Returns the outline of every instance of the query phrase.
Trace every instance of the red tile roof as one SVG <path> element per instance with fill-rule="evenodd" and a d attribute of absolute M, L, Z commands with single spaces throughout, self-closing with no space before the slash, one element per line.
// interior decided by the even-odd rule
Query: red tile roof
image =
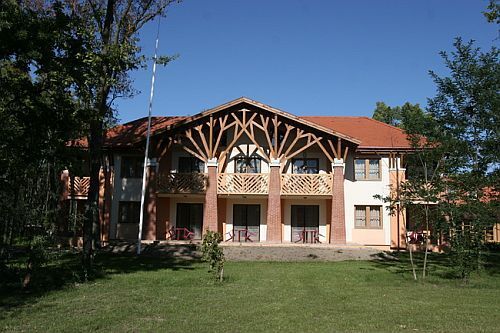
<path fill-rule="evenodd" d="M 354 138 L 361 142 L 358 148 L 365 149 L 411 149 L 410 143 L 406 138 L 405 133 L 400 129 L 367 117 L 320 116 L 300 116 L 299 118 Z M 141 118 L 131 122 L 116 126 L 107 131 L 104 146 L 116 148 L 125 147 L 131 147 L 136 143 L 145 139 L 147 128 L 147 118 Z M 172 116 L 174 117 L 152 117 L 152 135 L 184 120 L 188 122 L 191 117 Z M 87 147 L 87 139 L 79 139 L 70 143 L 71 146 L 82 147 Z"/>
<path fill-rule="evenodd" d="M 105 139 L 104 146 L 117 148 L 122 147 L 129 147 L 136 143 L 145 139 L 147 132 L 147 116 L 124 124 L 113 127 L 107 131 Z M 151 126 L 151 134 L 153 135 L 157 132 L 164 129 L 169 126 L 179 122 L 187 118 L 188 117 L 176 116 L 171 117 L 152 117 Z M 70 146 L 81 147 L 87 147 L 87 138 L 81 138 L 70 143 Z"/>
<path fill-rule="evenodd" d="M 412 144 L 407 140 L 405 132 L 398 128 L 367 117 L 328 116 L 301 116 L 300 118 L 348 135 L 353 137 L 361 141 L 359 148 L 389 148 L 410 149 Z"/>

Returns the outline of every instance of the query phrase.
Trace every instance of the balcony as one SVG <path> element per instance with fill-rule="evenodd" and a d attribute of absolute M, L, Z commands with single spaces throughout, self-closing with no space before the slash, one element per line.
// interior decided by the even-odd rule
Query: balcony
<path fill-rule="evenodd" d="M 217 193 L 220 195 L 267 195 L 269 191 L 269 174 L 265 173 L 261 174 L 253 173 L 221 173 L 217 175 Z M 333 178 L 331 174 L 281 174 L 281 195 L 286 196 L 331 196 L 332 192 Z M 171 173 L 158 176 L 158 192 L 168 194 L 203 194 L 206 192 L 207 178 L 207 174 L 199 173 Z"/>
<path fill-rule="evenodd" d="M 71 198 L 83 197 L 87 197 L 88 195 L 90 184 L 90 177 L 73 177 L 68 180 L 67 185 L 67 189 L 68 197 Z"/>
<path fill-rule="evenodd" d="M 222 173 L 218 175 L 218 183 L 217 190 L 218 194 L 229 195 L 258 195 L 267 194 L 268 192 L 269 174 L 243 173 Z"/>
<path fill-rule="evenodd" d="M 331 196 L 333 187 L 333 178 L 331 174 L 281 174 L 281 195 L 290 196 L 308 196 L 312 195 L 319 196 Z"/>
<path fill-rule="evenodd" d="M 207 174 L 203 173 L 171 173 L 159 175 L 158 180 L 158 192 L 162 193 L 177 194 L 202 194 L 206 192 Z"/>

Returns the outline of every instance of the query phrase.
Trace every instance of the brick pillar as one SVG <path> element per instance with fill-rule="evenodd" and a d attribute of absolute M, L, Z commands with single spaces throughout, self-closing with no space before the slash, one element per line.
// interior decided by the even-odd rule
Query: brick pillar
<path fill-rule="evenodd" d="M 346 244 L 345 215 L 344 183 L 344 166 L 343 159 L 335 159 L 332 164 L 333 176 L 333 187 L 331 211 L 330 243 L 335 244 Z"/>
<path fill-rule="evenodd" d="M 267 242 L 281 242 L 282 240 L 281 208 L 280 187 L 280 160 L 272 160 L 270 164 L 269 183 L 268 203 L 267 208 Z"/>
<path fill-rule="evenodd" d="M 100 226 L 101 237 L 101 241 L 105 242 L 109 241 L 110 231 L 111 204 L 112 198 L 113 186 L 112 181 L 113 173 L 112 166 L 109 165 L 109 159 L 101 169 L 99 182 L 100 183 L 99 194 L 99 216 L 101 227 Z"/>
<path fill-rule="evenodd" d="M 69 170 L 64 170 L 61 172 L 60 179 L 59 214 L 58 218 L 57 233 L 60 235 L 66 234 L 68 230 L 69 214 L 69 208 L 70 200 L 67 199 L 70 194 L 69 188 L 71 181 L 69 174 Z"/>
<path fill-rule="evenodd" d="M 207 169 L 208 177 L 206 189 L 204 210 L 203 215 L 203 231 L 208 230 L 214 231 L 218 231 L 218 223 L 217 200 L 217 158 L 212 158 L 207 163 Z"/>
<path fill-rule="evenodd" d="M 401 249 L 406 248 L 406 215 L 404 210 L 396 206 L 395 214 L 391 215 L 390 219 L 391 225 L 391 243 L 390 247 L 394 249 Z M 405 170 L 401 169 L 391 168 L 389 171 L 390 184 L 391 190 L 391 196 L 396 199 L 398 187 L 405 179 Z M 396 159 L 395 163 L 400 163 Z"/>
<path fill-rule="evenodd" d="M 156 159 L 152 158 L 148 163 L 146 179 L 146 190 L 145 203 L 143 232 L 142 239 L 149 240 L 156 240 L 156 215 L 157 211 L 156 204 L 156 194 L 157 176 L 156 167 L 157 163 Z"/>
<path fill-rule="evenodd" d="M 170 197 L 156 197 L 157 209 L 156 224 L 157 222 L 156 229 L 156 240 L 165 240 L 167 232 L 171 228 L 170 213 Z"/>

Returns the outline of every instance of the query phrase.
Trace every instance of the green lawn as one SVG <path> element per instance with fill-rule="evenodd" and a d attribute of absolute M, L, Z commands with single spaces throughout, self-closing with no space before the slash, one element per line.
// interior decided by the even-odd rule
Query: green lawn
<path fill-rule="evenodd" d="M 90 283 L 66 285 L 54 290 L 32 295 L 4 290 L 0 306 L 0 330 L 11 332 L 137 332 L 141 331 L 164 332 L 386 332 L 500 332 L 500 274 L 497 266 L 490 267 L 479 276 L 474 276 L 468 285 L 447 277 L 449 272 L 438 265 L 443 259 L 434 255 L 436 261 L 431 266 L 431 276 L 425 283 L 412 281 L 409 273 L 402 262 L 310 262 L 304 263 L 228 262 L 225 269 L 227 279 L 222 285 L 211 282 L 204 265 L 199 263 L 176 263 L 164 259 L 105 256 L 99 260 L 108 267 L 105 275 Z M 57 286 L 62 280 L 62 274 L 52 282 Z"/>

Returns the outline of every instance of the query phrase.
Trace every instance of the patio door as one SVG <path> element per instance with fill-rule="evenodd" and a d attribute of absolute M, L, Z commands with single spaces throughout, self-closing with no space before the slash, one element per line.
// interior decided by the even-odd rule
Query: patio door
<path fill-rule="evenodd" d="M 260 238 L 260 205 L 235 204 L 233 207 L 233 227 L 235 234 L 240 230 L 246 230 L 251 233 L 250 237 L 253 242 L 258 242 Z"/>
<path fill-rule="evenodd" d="M 194 239 L 201 239 L 202 235 L 203 211 L 203 204 L 195 203 L 177 203 L 176 226 L 178 228 L 186 228 L 194 233 Z"/>
<path fill-rule="evenodd" d="M 319 205 L 291 205 L 291 229 L 292 233 L 291 238 L 293 242 L 299 241 L 301 232 L 306 231 L 313 231 L 319 232 Z"/>

